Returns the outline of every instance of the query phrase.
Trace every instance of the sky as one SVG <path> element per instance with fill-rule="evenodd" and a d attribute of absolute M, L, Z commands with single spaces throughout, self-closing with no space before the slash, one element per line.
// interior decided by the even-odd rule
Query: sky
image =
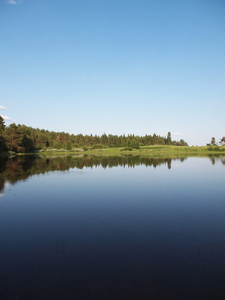
<path fill-rule="evenodd" d="M 215 136 L 217 143 L 225 134 L 225 0 L 219 0 L 60 0 L 0 0 L 0 114 L 5 120 L 8 127 L 12 122 L 50 131 L 99 135 L 105 134 L 133 134 L 138 135 L 155 134 L 165 136 L 170 132 L 174 140 L 184 139 L 190 145 L 204 145 L 211 142 L 211 138 Z"/>

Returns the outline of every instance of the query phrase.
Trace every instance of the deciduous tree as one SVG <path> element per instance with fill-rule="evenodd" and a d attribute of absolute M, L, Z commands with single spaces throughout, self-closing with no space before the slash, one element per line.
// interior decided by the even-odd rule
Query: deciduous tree
<path fill-rule="evenodd" d="M 211 145 L 215 145 L 216 144 L 215 139 L 215 137 L 212 137 L 211 141 Z"/>

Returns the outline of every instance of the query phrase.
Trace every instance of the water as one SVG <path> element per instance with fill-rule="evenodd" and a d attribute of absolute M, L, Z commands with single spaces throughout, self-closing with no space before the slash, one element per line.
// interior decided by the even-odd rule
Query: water
<path fill-rule="evenodd" d="M 225 299 L 225 160 L 221 158 L 140 159 L 139 157 L 109 158 L 82 157 L 78 158 L 69 157 L 53 159 L 35 159 L 29 157 L 10 160 L 0 160 L 0 299 Z"/>

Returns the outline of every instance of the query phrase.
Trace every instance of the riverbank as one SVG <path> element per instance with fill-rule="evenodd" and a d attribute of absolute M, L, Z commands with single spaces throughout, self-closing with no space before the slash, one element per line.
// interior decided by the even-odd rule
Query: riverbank
<path fill-rule="evenodd" d="M 19 153 L 11 152 L 1 154 L 1 156 L 7 156 L 9 157 L 26 155 L 47 156 L 62 156 L 66 155 L 79 156 L 87 155 L 100 156 L 124 156 L 128 155 L 144 157 L 172 157 L 203 156 L 225 156 L 225 146 L 179 146 L 157 145 L 153 145 L 151 146 L 142 146 L 138 149 L 127 148 L 108 148 L 94 149 L 90 147 L 76 148 L 70 149 L 72 150 L 61 149 L 47 148 L 39 150 L 34 153 Z"/>
<path fill-rule="evenodd" d="M 151 146 L 141 146 L 140 149 L 136 149 L 118 148 L 107 148 L 97 149 L 85 148 L 85 150 L 81 148 L 75 148 L 71 150 L 61 149 L 42 149 L 37 153 L 42 156 L 57 155 L 82 155 L 87 154 L 85 155 L 104 156 L 111 156 L 138 155 L 142 157 L 169 156 L 203 156 L 220 155 L 225 156 L 225 147 L 213 146 L 190 147 L 188 146 L 172 146 L 156 145 Z"/>

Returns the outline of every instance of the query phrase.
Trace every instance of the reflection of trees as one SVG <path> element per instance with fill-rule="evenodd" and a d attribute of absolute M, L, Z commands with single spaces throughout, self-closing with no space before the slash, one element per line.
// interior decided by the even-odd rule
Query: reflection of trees
<path fill-rule="evenodd" d="M 6 168 L 7 158 L 1 157 L 0 158 L 0 190 L 1 192 L 4 188 L 5 180 L 4 173 Z"/>
<path fill-rule="evenodd" d="M 22 156 L 11 159 L 2 158 L 0 161 L 0 191 L 3 190 L 5 181 L 9 181 L 12 185 L 13 184 L 20 180 L 26 180 L 30 176 L 37 174 L 43 174 L 50 171 L 63 171 L 68 170 L 71 168 L 83 169 L 85 167 L 91 168 L 100 166 L 104 168 L 110 168 L 119 166 L 123 167 L 127 166 L 130 167 L 134 167 L 140 165 L 144 165 L 147 167 L 155 167 L 162 165 L 166 165 L 170 170 L 172 161 L 177 159 L 165 158 L 144 158 L 137 156 L 109 157 L 97 157 L 93 156 L 73 157 L 72 156 L 52 158 L 39 158 L 32 156 Z M 179 158 L 178 160 L 183 161 L 183 158 Z"/>
<path fill-rule="evenodd" d="M 0 157 L 0 191 L 4 190 L 4 185 L 7 180 L 12 184 L 13 184 L 20 180 L 26 180 L 30 176 L 37 174 L 43 174 L 50 171 L 63 171 L 68 170 L 71 168 L 83 169 L 85 167 L 91 168 L 100 166 L 104 168 L 110 168 L 119 166 L 123 167 L 127 166 L 130 167 L 134 167 L 139 165 L 143 165 L 147 167 L 153 167 L 155 168 L 161 165 L 166 165 L 169 170 L 172 166 L 172 161 L 178 160 L 181 162 L 188 158 L 179 158 L 175 159 L 167 158 L 145 158 L 131 155 L 119 157 L 105 157 L 87 156 L 77 157 L 70 156 L 53 158 L 39 158 L 32 156 L 23 156 L 10 159 Z M 208 157 L 212 163 L 220 162 L 225 166 L 225 158 L 213 157 Z"/>
<path fill-rule="evenodd" d="M 216 162 L 215 158 L 211 158 L 212 165 L 215 165 L 215 160 Z"/>
<path fill-rule="evenodd" d="M 219 156 L 209 156 L 210 162 L 211 160 L 212 165 L 215 165 L 216 162 L 221 162 L 224 166 L 225 164 L 225 159 L 223 156 L 222 158 Z"/>

